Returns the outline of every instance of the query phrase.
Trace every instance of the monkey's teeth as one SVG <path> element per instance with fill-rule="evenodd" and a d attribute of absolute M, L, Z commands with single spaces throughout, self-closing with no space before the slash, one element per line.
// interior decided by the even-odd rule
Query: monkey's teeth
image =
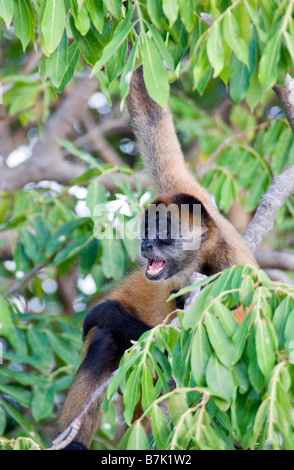
<path fill-rule="evenodd" d="M 165 264 L 165 262 L 161 260 L 149 260 L 149 264 L 148 266 L 147 273 L 150 275 L 155 275 L 159 273 L 163 268 Z M 156 268 L 152 265 L 155 264 L 162 264 L 157 268 Z"/>

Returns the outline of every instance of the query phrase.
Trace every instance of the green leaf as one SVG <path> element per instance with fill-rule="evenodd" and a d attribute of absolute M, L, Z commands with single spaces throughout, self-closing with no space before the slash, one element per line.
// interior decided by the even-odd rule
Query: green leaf
<path fill-rule="evenodd" d="M 168 399 L 168 406 L 169 416 L 171 420 L 173 425 L 176 426 L 179 421 L 184 413 L 188 410 L 188 406 L 186 397 L 181 393 L 175 391 Z"/>
<path fill-rule="evenodd" d="M 263 89 L 265 91 L 267 90 L 275 84 L 277 80 L 277 68 L 280 57 L 281 51 L 281 36 L 276 30 L 267 44 L 261 57 L 259 65 L 258 78 Z"/>
<path fill-rule="evenodd" d="M 52 412 L 54 404 L 55 398 L 55 389 L 52 385 L 47 387 L 38 389 L 37 390 L 34 395 L 32 402 L 32 415 L 36 421 L 40 421 L 45 418 L 49 416 Z"/>
<path fill-rule="evenodd" d="M 169 94 L 169 85 L 165 69 L 162 61 L 160 57 L 157 49 L 153 41 L 147 36 L 145 36 L 143 42 L 141 43 L 141 47 L 143 66 L 143 73 L 144 79 L 149 96 L 155 101 L 163 108 L 166 108 L 168 102 Z"/>
<path fill-rule="evenodd" d="M 208 340 L 204 326 L 200 323 L 197 327 L 192 339 L 191 360 L 191 370 L 194 378 L 197 385 L 204 386 L 205 384 L 205 376 L 206 368 L 210 355 L 210 349 Z"/>
<path fill-rule="evenodd" d="M 238 328 L 239 325 L 233 315 L 233 312 L 226 307 L 226 306 L 219 302 L 215 302 L 213 306 L 213 309 L 216 316 L 217 316 L 221 323 L 227 335 L 231 338 L 234 334 Z"/>
<path fill-rule="evenodd" d="M 228 336 L 225 331 L 220 322 L 213 314 L 207 312 L 205 316 L 205 324 L 209 339 L 211 344 L 218 358 L 226 367 L 230 367 L 233 359 L 233 347 L 230 341 Z"/>
<path fill-rule="evenodd" d="M 212 70 L 208 58 L 206 50 L 203 46 L 200 51 L 198 59 L 197 59 L 193 68 L 193 79 L 195 87 L 201 96 L 202 95 L 206 87 L 211 76 Z"/>
<path fill-rule="evenodd" d="M 232 417 L 232 424 L 237 435 L 237 438 L 240 442 L 244 449 L 248 447 L 248 442 L 252 434 L 252 429 L 254 424 L 254 420 L 258 409 L 258 403 L 249 404 L 247 399 L 248 395 L 243 395 L 236 393 L 234 397 L 231 409 Z"/>
<path fill-rule="evenodd" d="M 292 311 L 287 320 L 284 333 L 285 341 L 285 346 L 290 356 L 291 363 L 293 363 L 294 359 L 294 311 Z"/>
<path fill-rule="evenodd" d="M 46 330 L 46 334 L 50 344 L 52 348 L 57 355 L 62 360 L 67 364 L 73 365 L 75 367 L 79 364 L 79 356 L 77 351 L 73 348 L 62 338 L 50 330 Z"/>
<path fill-rule="evenodd" d="M 194 13 L 194 1 L 192 0 L 178 0 L 181 19 L 189 33 L 192 32 L 196 20 L 196 16 Z"/>
<path fill-rule="evenodd" d="M 122 15 L 122 4 L 121 0 L 103 0 L 106 7 L 113 16 L 117 19 L 121 19 Z"/>
<path fill-rule="evenodd" d="M 246 64 L 237 59 L 236 55 L 233 55 L 231 63 L 230 71 L 229 84 L 229 89 L 232 100 L 237 104 L 245 97 L 249 87 L 250 73 L 248 68 Z"/>
<path fill-rule="evenodd" d="M 46 0 L 45 7 L 41 23 L 41 28 L 46 49 L 49 54 L 53 53 L 58 45 L 62 37 L 64 31 L 65 23 L 65 11 L 64 0 Z"/>
<path fill-rule="evenodd" d="M 27 332 L 27 338 L 29 343 L 32 350 L 33 355 L 38 356 L 45 361 L 48 366 L 51 364 L 52 358 L 51 352 L 46 335 L 42 332 L 36 327 L 31 324 Z"/>
<path fill-rule="evenodd" d="M 170 430 L 164 415 L 161 409 L 157 405 L 153 405 L 151 413 L 151 423 L 152 433 L 155 440 L 157 450 L 163 450 L 167 449 L 167 444 L 170 434 Z"/>
<path fill-rule="evenodd" d="M 138 402 L 140 398 L 140 382 L 142 371 L 142 366 L 138 367 L 135 367 L 132 371 L 128 378 L 125 386 L 123 398 L 124 406 L 124 418 L 127 424 L 130 425 L 133 417 L 135 407 Z"/>
<path fill-rule="evenodd" d="M 147 437 L 144 429 L 140 422 L 141 421 L 136 421 L 134 425 L 132 427 L 130 431 L 128 440 L 127 445 L 127 450 L 147 450 L 149 449 L 149 445 Z"/>
<path fill-rule="evenodd" d="M 127 39 L 130 33 L 134 26 L 134 23 L 129 24 L 129 18 L 126 17 L 119 25 L 119 32 L 114 34 L 113 38 L 111 40 L 105 47 L 102 54 L 101 58 L 95 64 L 91 73 L 91 77 L 95 74 L 100 71 L 101 67 L 114 55 L 117 50 Z"/>
<path fill-rule="evenodd" d="M 249 380 L 247 372 L 247 368 L 244 362 L 240 360 L 240 362 L 234 365 L 232 370 L 234 378 L 238 385 L 240 394 L 243 394 L 247 392 L 250 384 L 249 385 Z"/>
<path fill-rule="evenodd" d="M 2 399 L 1 404 L 3 407 L 7 412 L 24 430 L 29 433 L 32 437 L 36 435 L 33 427 L 31 423 L 24 417 L 23 413 L 17 410 L 11 405 L 7 402 L 3 400 Z"/>
<path fill-rule="evenodd" d="M 283 35 L 285 44 L 291 57 L 292 61 L 293 63 L 294 61 L 294 40 L 293 38 L 287 31 L 283 31 Z"/>
<path fill-rule="evenodd" d="M 67 49 L 67 65 L 63 72 L 61 79 L 57 88 L 58 88 L 58 92 L 62 93 L 67 85 L 73 77 L 78 60 L 79 59 L 80 51 L 77 44 L 73 41 Z"/>
<path fill-rule="evenodd" d="M 12 20 L 13 12 L 13 0 L 0 0 L 0 17 L 3 18 L 3 19 L 6 24 L 7 28 L 9 27 Z"/>
<path fill-rule="evenodd" d="M 129 91 L 130 83 L 131 79 L 131 75 L 135 67 L 136 58 L 139 42 L 137 39 L 136 41 L 133 45 L 128 58 L 122 74 L 121 77 L 119 85 L 120 88 L 121 102 L 120 108 L 123 109 L 124 103 Z"/>
<path fill-rule="evenodd" d="M 253 428 L 253 433 L 252 437 L 250 441 L 250 447 L 254 447 L 255 443 L 257 442 L 258 438 L 264 427 L 268 412 L 269 405 L 269 401 L 268 400 L 264 400 L 260 406 L 256 415 Z"/>
<path fill-rule="evenodd" d="M 9 115 L 13 116 L 24 110 L 29 108 L 33 106 L 36 102 L 41 92 L 43 91 L 42 86 L 38 83 L 25 85 L 20 87 L 15 90 L 15 94 L 12 102 L 9 108 Z"/>
<path fill-rule="evenodd" d="M 122 276 L 124 268 L 124 261 L 125 257 L 122 246 L 121 241 L 114 238 L 112 239 L 108 237 L 101 240 L 102 248 L 102 256 L 101 260 L 102 268 L 104 273 L 107 278 L 119 279 Z"/>
<path fill-rule="evenodd" d="M 27 345 L 25 337 L 24 331 L 17 327 L 17 326 L 13 325 L 10 336 L 9 341 L 10 339 L 11 344 L 17 353 L 21 355 L 26 355 L 27 353 Z"/>
<path fill-rule="evenodd" d="M 238 59 L 249 67 L 249 58 L 248 47 L 245 41 L 240 37 L 240 33 L 238 24 L 236 19 L 229 8 L 224 16 L 223 25 L 223 31 L 224 37 L 228 45 L 233 51 Z"/>
<path fill-rule="evenodd" d="M 1 296 L 0 297 L 0 336 L 7 338 L 9 340 L 11 336 L 11 330 L 13 326 L 13 321 L 12 316 L 8 307 Z"/>
<path fill-rule="evenodd" d="M 240 300 L 243 307 L 248 307 L 251 305 L 253 297 L 253 282 L 251 276 L 246 276 L 242 281 L 240 289 Z"/>
<path fill-rule="evenodd" d="M 14 0 L 13 5 L 13 14 L 14 30 L 15 34 L 20 40 L 22 44 L 23 50 L 25 50 L 30 40 L 34 41 L 35 36 L 34 32 L 34 28 L 35 22 L 34 12 L 28 0 Z"/>
<path fill-rule="evenodd" d="M 90 20 L 87 9 L 86 8 L 84 4 L 82 4 L 79 8 L 75 0 L 71 0 L 71 10 L 75 21 L 75 25 L 78 30 L 83 36 L 89 31 L 90 27 Z"/>
<path fill-rule="evenodd" d="M 284 343 L 284 336 L 285 326 L 290 313 L 292 312 L 293 308 L 293 302 L 291 297 L 288 296 L 279 304 L 274 313 L 273 320 L 273 325 L 276 331 L 279 347 L 281 347 Z"/>
<path fill-rule="evenodd" d="M 178 16 L 179 8 L 178 4 L 178 0 L 162 0 L 162 6 L 164 14 L 165 14 L 169 21 L 169 24 L 170 28 L 172 27 L 176 20 Z"/>
<path fill-rule="evenodd" d="M 248 357 L 249 361 L 248 370 L 248 374 L 250 382 L 257 393 L 260 393 L 263 388 L 264 384 L 264 378 L 258 364 L 257 357 L 256 349 L 255 332 L 253 328 L 251 328 L 248 341 L 247 352 Z"/>
<path fill-rule="evenodd" d="M 31 404 L 32 397 L 32 393 L 22 387 L 17 386 L 19 385 L 9 384 L 0 384 L 0 391 L 4 394 L 8 395 L 11 397 L 18 403 L 22 406 L 29 408 Z"/>
<path fill-rule="evenodd" d="M 141 381 L 142 397 L 142 407 L 144 412 L 152 403 L 155 400 L 156 396 L 155 392 L 153 379 L 152 374 L 148 366 L 148 364 L 143 365 Z"/>
<path fill-rule="evenodd" d="M 90 30 L 89 30 L 87 34 L 83 36 L 78 30 L 75 25 L 74 19 L 70 15 L 70 25 L 71 29 L 74 39 L 87 63 L 92 66 L 95 64 L 102 50 L 102 47 L 97 37 L 98 32 L 97 34 L 92 26 Z"/>
<path fill-rule="evenodd" d="M 53 261 L 53 265 L 56 266 L 65 261 L 76 256 L 79 253 L 88 245 L 93 241 L 94 235 L 88 233 L 85 235 L 80 237 L 74 242 L 70 242 L 69 245 L 59 251 L 57 255 L 55 257 Z"/>
<path fill-rule="evenodd" d="M 154 24 L 158 27 L 160 26 L 162 17 L 161 4 L 162 3 L 158 0 L 147 0 L 147 10 L 151 20 L 153 24 Z"/>
<path fill-rule="evenodd" d="M 167 48 L 160 34 L 156 28 L 151 24 L 148 24 L 149 29 L 152 35 L 153 40 L 162 58 L 171 71 L 172 72 L 174 72 L 174 68 L 175 66 L 173 57 Z"/>
<path fill-rule="evenodd" d="M 0 435 L 2 436 L 4 433 L 6 428 L 6 424 L 7 422 L 5 410 L 4 411 L 3 407 L 0 407 Z"/>
<path fill-rule="evenodd" d="M 78 219 L 74 219 L 67 222 L 60 227 L 53 235 L 51 239 L 48 243 L 46 247 L 46 258 L 53 256 L 65 243 L 67 239 L 71 237 L 74 230 L 80 226 L 89 224 L 89 218 L 80 218 Z"/>
<path fill-rule="evenodd" d="M 37 240 L 33 235 L 32 233 L 26 230 L 21 230 L 20 233 L 20 238 L 22 241 L 26 254 L 30 260 L 31 259 L 36 265 L 40 260 L 40 252 Z"/>
<path fill-rule="evenodd" d="M 84 162 L 89 165 L 91 165 L 99 169 L 100 170 L 99 175 L 102 171 L 102 167 L 92 155 L 84 151 L 78 149 L 71 141 L 57 138 L 58 144 L 64 148 L 68 150 L 68 152 L 75 156 L 79 158 Z M 83 174 L 82 177 L 84 176 Z"/>
<path fill-rule="evenodd" d="M 262 319 L 258 318 L 255 323 L 256 352 L 258 364 L 260 369 L 267 381 L 269 381 L 273 367 L 275 363 L 275 353 L 270 334 Z"/>
<path fill-rule="evenodd" d="M 235 332 L 233 337 L 234 353 L 233 361 L 234 363 L 238 362 L 242 355 L 245 347 L 247 337 L 249 333 L 249 329 L 252 316 L 252 314 L 250 311 L 245 317 L 241 324 L 240 324 Z"/>
<path fill-rule="evenodd" d="M 85 0 L 85 5 L 90 15 L 92 21 L 95 27 L 99 32 L 100 33 L 102 33 L 103 29 L 104 21 L 104 15 L 103 4 L 102 0 Z"/>
<path fill-rule="evenodd" d="M 127 52 L 128 46 L 128 45 L 126 41 L 122 43 L 122 45 L 116 50 L 114 55 L 110 58 L 107 64 L 107 75 L 110 83 L 121 74 L 124 68 L 125 64 L 125 60 Z"/>
<path fill-rule="evenodd" d="M 212 393 L 223 399 L 227 402 L 231 401 L 233 394 L 235 388 L 231 372 L 218 361 L 215 355 L 211 355 L 207 366 L 206 375 L 206 381 L 208 386 Z M 222 405 L 217 402 L 218 406 Z M 219 407 L 223 410 L 222 406 Z"/>
<path fill-rule="evenodd" d="M 36 451 L 42 450 L 42 446 L 33 441 L 33 439 L 27 438 L 17 438 L 14 442 L 12 451 L 13 450 L 20 451 L 34 450 L 38 450 Z"/>
<path fill-rule="evenodd" d="M 94 216 L 94 211 L 96 206 L 102 204 L 104 205 L 107 201 L 106 191 L 104 186 L 101 183 L 101 178 L 97 178 L 88 186 L 88 190 L 86 202 L 87 206 L 90 210 L 92 217 Z"/>
<path fill-rule="evenodd" d="M 220 28 L 219 23 L 214 23 L 209 30 L 209 34 L 207 42 L 207 52 L 209 60 L 211 65 L 214 69 L 214 78 L 218 76 L 222 70 L 224 66 L 224 50 L 222 42 L 223 41 L 222 32 Z"/>

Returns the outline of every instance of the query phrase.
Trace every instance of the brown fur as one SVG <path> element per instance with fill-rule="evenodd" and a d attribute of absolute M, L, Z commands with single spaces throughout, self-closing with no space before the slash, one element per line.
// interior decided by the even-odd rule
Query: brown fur
<path fill-rule="evenodd" d="M 188 193 L 202 202 L 218 229 L 222 238 L 230 249 L 231 264 L 250 264 L 257 267 L 256 259 L 246 245 L 243 239 L 229 222 L 223 218 L 211 201 L 208 193 L 187 170 L 182 152 L 176 134 L 170 109 L 164 110 L 151 99 L 146 90 L 141 67 L 133 75 L 129 95 L 127 100 L 133 126 L 143 160 L 157 193 Z"/>
<path fill-rule="evenodd" d="M 138 69 L 133 75 L 128 100 L 128 107 L 141 154 L 154 186 L 158 193 L 164 193 L 157 201 L 161 201 L 167 205 L 177 200 L 177 193 L 185 193 L 193 196 L 201 202 L 205 213 L 205 240 L 182 272 L 166 280 L 157 282 L 148 280 L 145 275 L 145 268 L 139 269 L 128 277 L 120 286 L 109 293 L 106 299 L 114 299 L 120 302 L 128 311 L 149 325 L 154 326 L 160 323 L 172 312 L 176 309 L 175 301 L 166 302 L 172 290 L 177 290 L 189 284 L 191 274 L 196 271 L 209 275 L 220 271 L 236 264 L 249 264 L 257 267 L 256 260 L 245 244 L 242 238 L 228 221 L 222 217 L 211 201 L 208 192 L 198 184 L 186 169 L 183 155 L 176 134 L 171 113 L 162 109 L 148 96 L 143 79 L 142 70 Z M 81 367 L 78 372 L 70 389 L 60 417 L 60 429 L 64 430 L 84 405 L 91 392 L 95 390 L 107 377 L 111 371 L 107 370 L 94 380 L 93 376 Z M 84 420 L 76 439 L 89 447 L 99 421 L 99 411 L 100 402 L 94 404 Z M 85 344 L 85 353 L 91 346 L 93 337 L 97 332 L 95 327 L 87 337 Z M 240 324 L 245 314 L 242 309 L 238 309 L 232 312 Z"/>

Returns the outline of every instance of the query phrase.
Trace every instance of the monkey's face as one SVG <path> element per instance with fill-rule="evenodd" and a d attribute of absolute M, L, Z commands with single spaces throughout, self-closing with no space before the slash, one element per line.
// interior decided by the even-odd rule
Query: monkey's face
<path fill-rule="evenodd" d="M 190 265 L 195 264 L 195 254 L 200 245 L 201 237 L 201 215 L 193 218 L 189 207 L 185 210 L 173 202 L 167 205 L 166 202 L 156 201 L 156 204 L 149 205 L 145 213 L 145 217 L 142 226 L 142 234 L 141 255 L 147 259 L 146 276 L 149 280 L 158 281 L 168 279 L 176 275 L 182 271 L 187 271 Z"/>

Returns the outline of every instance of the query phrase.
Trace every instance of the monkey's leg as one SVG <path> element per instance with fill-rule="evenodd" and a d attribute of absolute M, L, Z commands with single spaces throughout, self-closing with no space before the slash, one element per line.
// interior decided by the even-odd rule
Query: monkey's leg
<path fill-rule="evenodd" d="M 64 431 L 81 410 L 91 394 L 108 378 L 112 371 L 118 367 L 119 361 L 123 353 L 126 348 L 126 344 L 124 344 L 115 332 L 107 330 L 99 330 L 97 329 L 88 350 L 85 358 L 77 372 L 69 391 L 61 412 L 59 422 L 60 432 Z M 89 447 L 92 441 L 100 420 L 100 407 L 104 396 L 97 399 L 83 418 L 80 428 L 74 442 L 67 446 L 65 450 L 83 450 Z"/>
<path fill-rule="evenodd" d="M 108 378 L 112 371 L 116 369 L 125 350 L 131 346 L 131 340 L 138 340 L 141 335 L 151 327 L 132 315 L 117 301 L 109 300 L 93 308 L 86 318 L 83 325 L 84 343 L 87 352 L 85 358 L 78 371 L 70 388 L 60 416 L 60 430 L 64 431 L 79 412 L 88 399 L 91 393 L 97 389 Z M 100 407 L 104 397 L 102 397 L 93 404 L 85 416 L 75 441 L 66 448 L 69 449 L 81 449 L 85 447 L 89 447 L 99 423 L 100 417 Z"/>

